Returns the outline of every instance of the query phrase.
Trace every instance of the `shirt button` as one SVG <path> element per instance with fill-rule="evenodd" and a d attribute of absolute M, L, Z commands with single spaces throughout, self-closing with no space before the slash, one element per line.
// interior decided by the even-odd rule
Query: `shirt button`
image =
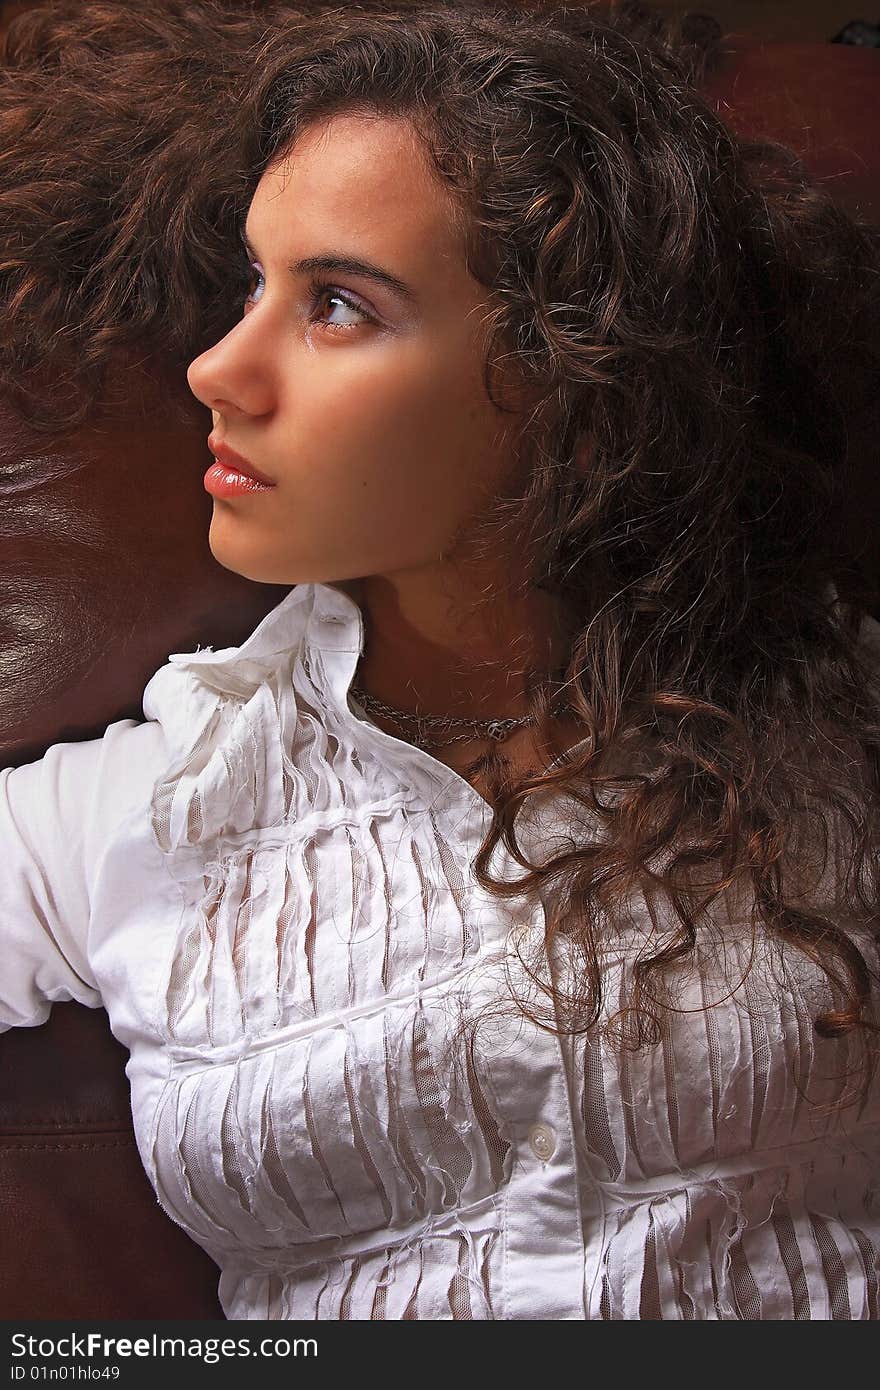
<path fill-rule="evenodd" d="M 544 1123 L 537 1123 L 530 1128 L 528 1135 L 528 1142 L 533 1152 L 538 1159 L 545 1162 L 551 1158 L 556 1149 L 556 1137 L 552 1128 Z"/>

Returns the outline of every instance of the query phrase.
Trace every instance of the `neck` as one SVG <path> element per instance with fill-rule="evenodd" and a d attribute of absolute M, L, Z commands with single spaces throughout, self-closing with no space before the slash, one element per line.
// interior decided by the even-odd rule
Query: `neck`
<path fill-rule="evenodd" d="M 355 681 L 365 692 L 402 712 L 480 720 L 520 717 L 528 712 L 525 672 L 529 666 L 548 673 L 564 666 L 569 648 L 559 609 L 548 594 L 536 593 L 522 601 L 493 604 L 489 615 L 466 613 L 447 574 L 418 570 L 337 583 L 360 605 L 365 625 L 365 647 Z"/>

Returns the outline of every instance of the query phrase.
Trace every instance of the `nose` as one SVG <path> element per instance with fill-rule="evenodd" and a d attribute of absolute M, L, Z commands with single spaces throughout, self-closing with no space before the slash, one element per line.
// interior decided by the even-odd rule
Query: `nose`
<path fill-rule="evenodd" d="M 191 362 L 186 373 L 187 383 L 194 396 L 212 411 L 215 425 L 219 415 L 259 416 L 270 412 L 273 402 L 272 376 L 265 335 L 261 338 L 249 329 L 248 320 L 242 320 L 222 339 Z"/>

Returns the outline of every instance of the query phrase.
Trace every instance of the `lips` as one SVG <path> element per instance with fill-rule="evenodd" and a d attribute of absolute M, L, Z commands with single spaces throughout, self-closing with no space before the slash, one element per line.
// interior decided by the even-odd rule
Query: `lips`
<path fill-rule="evenodd" d="M 215 459 L 229 469 L 251 479 L 268 486 L 275 486 L 274 481 L 255 468 L 250 462 L 227 445 L 211 435 L 208 439 L 208 446 Z"/>

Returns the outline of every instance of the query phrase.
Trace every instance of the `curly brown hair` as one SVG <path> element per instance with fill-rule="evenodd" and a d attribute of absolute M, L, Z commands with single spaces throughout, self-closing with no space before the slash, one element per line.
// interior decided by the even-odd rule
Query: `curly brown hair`
<path fill-rule="evenodd" d="M 843 350 L 868 383 L 878 357 L 880 233 L 839 210 L 785 146 L 737 141 L 693 85 L 700 62 L 657 17 L 533 4 L 366 4 L 308 15 L 274 31 L 253 55 L 254 84 L 243 109 L 252 189 L 308 123 L 357 110 L 410 119 L 464 218 L 470 272 L 491 291 L 487 393 L 495 362 L 514 352 L 538 399 L 523 440 L 527 485 L 480 517 L 470 555 L 495 554 L 501 540 L 519 593 L 537 585 L 560 597 L 579 619 L 563 677 L 588 741 L 553 768 L 515 777 L 498 749 L 472 765 L 489 780 L 494 821 L 474 863 L 479 884 L 505 898 L 553 884 L 548 934 L 565 934 L 579 961 L 573 989 L 539 977 L 546 951 L 527 966 L 549 1001 L 544 1026 L 580 1030 L 596 1025 L 603 1004 L 602 950 L 631 893 L 640 895 L 657 926 L 639 955 L 632 992 L 613 1022 L 623 1044 L 640 1047 L 658 1039 L 668 1001 L 663 984 L 688 959 L 721 896 L 749 887 L 754 929 L 806 953 L 825 970 L 834 1001 L 814 1019 L 820 1037 L 877 1032 L 869 1007 L 877 935 L 880 730 L 874 668 L 858 638 L 873 595 L 833 536 L 847 439 L 831 365 Z M 560 792 L 589 832 L 540 865 L 529 862 L 516 839 L 515 817 L 529 797 Z M 530 671 L 530 708 L 549 747 L 554 673 Z M 513 883 L 491 876 L 489 862 L 500 839 L 526 873 Z M 574 466 L 587 441 L 587 473 Z"/>
<path fill-rule="evenodd" d="M 230 267 L 238 258 L 238 192 L 243 174 L 227 114 L 239 100 L 251 46 L 270 28 L 276 8 L 289 17 L 297 7 L 224 0 L 161 0 L 146 6 L 130 0 L 51 0 L 12 18 L 0 47 L 0 294 L 4 308 L 0 336 L 0 390 L 34 431 L 52 435 L 73 431 L 95 413 L 131 409 L 121 362 L 147 362 L 164 376 L 168 406 L 187 397 L 185 366 L 232 327 L 240 308 L 231 287 Z"/>

